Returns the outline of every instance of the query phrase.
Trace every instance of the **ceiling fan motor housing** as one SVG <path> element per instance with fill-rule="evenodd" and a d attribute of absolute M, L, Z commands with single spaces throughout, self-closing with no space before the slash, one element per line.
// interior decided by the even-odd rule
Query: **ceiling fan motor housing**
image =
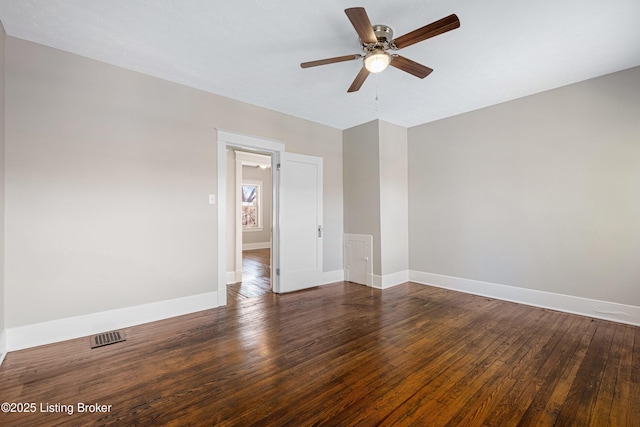
<path fill-rule="evenodd" d="M 372 26 L 372 28 L 377 41 L 376 43 L 365 43 L 360 40 L 362 49 L 366 54 L 368 54 L 381 51 L 385 52 L 390 49 L 395 51 L 396 49 L 393 43 L 393 32 L 392 28 L 386 25 L 378 24 Z"/>
<path fill-rule="evenodd" d="M 393 31 L 390 27 L 385 25 L 378 24 L 372 26 L 375 35 L 379 42 L 390 42 L 393 38 Z"/>

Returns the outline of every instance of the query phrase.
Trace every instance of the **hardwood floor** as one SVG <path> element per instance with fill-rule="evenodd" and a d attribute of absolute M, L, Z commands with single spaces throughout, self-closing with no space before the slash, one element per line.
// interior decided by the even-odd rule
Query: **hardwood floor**
<path fill-rule="evenodd" d="M 270 274 L 271 274 L 270 263 L 270 249 L 243 250 L 242 269 L 243 267 L 242 282 L 233 284 L 227 286 L 227 290 L 228 304 L 234 304 L 238 301 L 264 295 L 271 293 Z"/>
<path fill-rule="evenodd" d="M 127 341 L 91 350 L 86 338 L 10 353 L 0 369 L 0 396 L 2 401 L 75 405 L 79 402 L 112 405 L 109 413 L 0 413 L 0 425 L 93 425 L 348 426 L 352 425 L 495 426 L 640 426 L 640 328 L 409 283 L 382 291 L 343 282 L 285 295 L 270 294 L 243 300 L 228 306 L 126 329 Z"/>

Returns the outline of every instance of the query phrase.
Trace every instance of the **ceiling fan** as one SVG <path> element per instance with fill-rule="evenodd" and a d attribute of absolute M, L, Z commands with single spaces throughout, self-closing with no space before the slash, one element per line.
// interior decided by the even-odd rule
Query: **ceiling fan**
<path fill-rule="evenodd" d="M 395 51 L 460 27 L 460 22 L 457 16 L 453 14 L 394 39 L 392 29 L 385 25 L 372 25 L 364 8 L 360 7 L 344 9 L 346 14 L 358 34 L 364 54 L 355 54 L 301 63 L 301 68 L 306 68 L 364 58 L 362 67 L 347 92 L 353 92 L 358 91 L 370 73 L 378 73 L 382 71 L 389 65 L 418 77 L 422 79 L 431 73 L 432 69 L 402 56 L 388 53 L 389 50 Z"/>

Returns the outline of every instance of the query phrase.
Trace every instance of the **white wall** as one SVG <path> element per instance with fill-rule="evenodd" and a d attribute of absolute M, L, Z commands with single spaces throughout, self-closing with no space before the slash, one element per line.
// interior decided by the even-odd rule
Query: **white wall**
<path fill-rule="evenodd" d="M 5 289 L 6 327 L 13 327 L 200 294 L 217 289 L 217 207 L 208 204 L 208 195 L 217 191 L 216 127 L 284 142 L 288 151 L 324 157 L 325 271 L 342 269 L 342 131 L 201 91 L 7 36 L 6 155 L 6 250 Z"/>
<path fill-rule="evenodd" d="M 409 129 L 409 184 L 410 268 L 417 271 L 631 305 L 640 306 L 640 143 L 640 67 L 631 69 Z"/>

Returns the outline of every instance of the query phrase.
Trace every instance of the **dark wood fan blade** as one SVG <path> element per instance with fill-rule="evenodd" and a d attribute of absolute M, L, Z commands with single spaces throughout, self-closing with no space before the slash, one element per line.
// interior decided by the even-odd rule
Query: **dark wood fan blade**
<path fill-rule="evenodd" d="M 417 77 L 422 79 L 429 75 L 432 71 L 434 70 L 430 68 L 409 59 L 399 55 L 394 55 L 389 65 L 406 72 L 411 74 Z"/>
<path fill-rule="evenodd" d="M 373 30 L 372 25 L 364 8 L 360 7 L 351 8 L 345 9 L 345 12 L 357 33 L 360 39 L 364 43 L 377 43 L 377 39 Z"/>
<path fill-rule="evenodd" d="M 359 59 L 362 57 L 360 54 L 352 54 L 354 55 L 349 55 L 337 57 L 330 58 L 319 60 L 301 63 L 300 65 L 302 68 L 306 68 L 335 63 Z"/>
<path fill-rule="evenodd" d="M 358 91 L 368 76 L 370 74 L 368 70 L 363 66 L 353 82 L 347 91 L 348 93 Z"/>
<path fill-rule="evenodd" d="M 446 32 L 460 27 L 460 22 L 458 18 L 455 14 L 446 17 L 397 38 L 393 42 L 398 49 L 406 47 Z"/>

